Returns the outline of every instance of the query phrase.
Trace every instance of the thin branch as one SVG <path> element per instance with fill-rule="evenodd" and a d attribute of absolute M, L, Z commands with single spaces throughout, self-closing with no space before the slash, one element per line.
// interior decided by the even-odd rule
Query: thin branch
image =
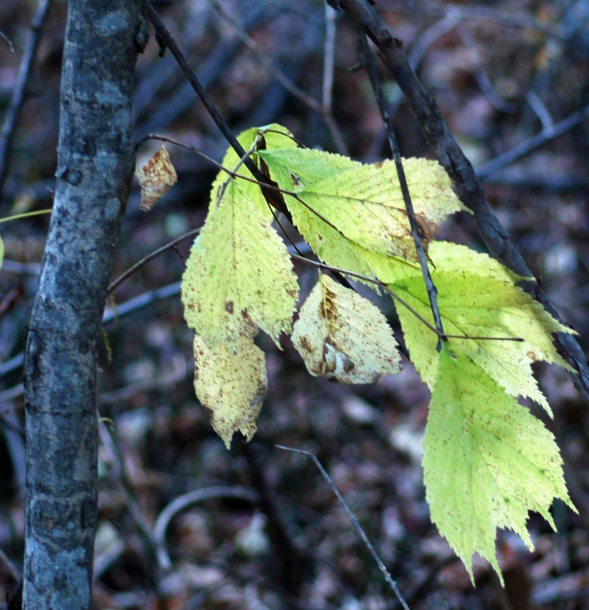
<path fill-rule="evenodd" d="M 400 592 L 395 582 L 392 578 L 357 519 L 346 503 L 339 491 L 322 465 L 314 453 L 304 450 L 288 447 L 281 445 L 276 445 L 276 448 L 304 455 L 312 459 L 312 460 L 346 512 L 349 517 L 352 524 L 362 539 L 386 580 L 404 610 L 409 610 L 408 606 Z"/>
<path fill-rule="evenodd" d="M 31 24 L 31 31 L 21 63 L 15 88 L 11 102 L 6 114 L 0 138 L 0 203 L 3 199 L 2 194 L 5 180 L 8 173 L 9 158 L 12 142 L 21 111 L 24 104 L 26 87 L 29 80 L 41 36 L 44 22 L 52 4 L 52 0 L 41 0 Z"/>
<path fill-rule="evenodd" d="M 522 158 L 552 140 L 570 130 L 589 117 L 589 104 L 583 108 L 577 111 L 562 121 L 556 124 L 547 123 L 544 127 L 541 132 L 488 162 L 479 167 L 476 171 L 477 177 L 482 180 L 495 173 L 504 167 Z M 537 106 L 529 99 L 530 104 L 536 112 Z"/>
<path fill-rule="evenodd" d="M 8 45 L 12 54 L 13 53 L 15 52 L 14 46 L 10 38 L 7 36 L 0 30 L 0 38 L 2 38 Z"/>
<path fill-rule="evenodd" d="M 395 38 L 381 18 L 367 0 L 337 0 L 338 5 L 342 7 L 354 23 L 362 26 L 378 49 L 382 61 L 392 74 L 406 97 L 407 104 L 414 115 L 426 139 L 436 154 L 440 162 L 452 179 L 458 197 L 474 214 L 474 221 L 491 254 L 519 276 L 529 278 L 533 276 L 526 263 L 509 239 L 508 235 L 487 203 L 483 191 L 472 166 L 457 143 L 444 120 L 435 101 L 429 94 L 412 69 L 403 50 L 401 41 Z M 589 402 L 589 369 L 584 353 L 573 335 L 568 333 L 557 333 L 556 344 L 561 355 L 573 369 L 571 380 L 583 398 Z M 560 316 L 536 281 L 526 281 L 521 284 L 522 288 L 542 304 L 551 315 L 562 322 Z M 589 114 L 589 107 L 574 119 L 579 122 Z"/>
<path fill-rule="evenodd" d="M 150 261 L 166 251 L 172 249 L 180 243 L 199 233 L 201 229 L 197 228 L 190 231 L 182 235 L 147 255 L 136 263 L 110 284 L 107 290 L 107 295 L 111 294 L 119 285 L 139 269 Z"/>
<path fill-rule="evenodd" d="M 10 559 L 0 547 L 0 562 L 4 564 L 10 573 L 14 580 L 18 581 L 23 577 L 16 565 Z"/>
<path fill-rule="evenodd" d="M 440 338 L 439 331 L 426 319 L 385 283 L 379 280 L 371 278 L 367 276 L 340 268 L 335 267 L 301 256 L 291 253 L 290 257 L 318 268 L 326 270 L 338 276 L 347 276 L 364 282 L 371 283 L 378 286 L 390 294 L 393 299 L 397 301 L 425 325 L 430 330 Z M 488 341 L 490 340 L 524 342 L 524 338 L 504 337 L 490 337 L 461 335 L 443 334 L 446 339 L 455 338 L 453 339 L 483 340 Z"/>
<path fill-rule="evenodd" d="M 314 111 L 320 114 L 324 114 L 324 108 L 319 102 L 297 86 L 263 53 L 260 51 L 256 42 L 222 6 L 218 0 L 212 0 L 212 5 L 233 29 L 237 37 L 251 53 L 254 57 L 269 74 L 274 78 L 291 94 Z"/>
<path fill-rule="evenodd" d="M 239 158 L 244 158 L 244 164 L 251 173 L 259 182 L 263 193 L 270 204 L 290 218 L 290 215 L 281 197 L 273 189 L 266 188 L 271 184 L 269 180 L 259 169 L 243 148 L 204 89 L 172 36 L 153 7 L 149 0 L 142 0 L 142 4 L 147 12 L 156 31 L 156 37 L 161 46 L 169 49 L 192 87 L 197 94 L 209 114 Z"/>
<path fill-rule="evenodd" d="M 441 351 L 442 341 L 446 339 L 437 300 L 437 289 L 432 279 L 428 264 L 426 255 L 421 236 L 422 230 L 417 221 L 410 194 L 398 144 L 380 85 L 365 33 L 361 28 L 357 26 L 360 54 L 360 61 L 370 80 L 375 98 L 388 136 L 389 143 L 393 156 L 401 190 L 410 225 L 411 231 L 428 296 L 438 338 L 437 351 Z"/>
<path fill-rule="evenodd" d="M 181 282 L 177 281 L 150 291 L 145 292 L 122 303 L 119 303 L 114 307 L 107 308 L 104 312 L 102 319 L 102 324 L 104 325 L 147 307 L 159 301 L 179 296 L 181 289 Z M 6 375 L 22 367 L 25 353 L 21 352 L 10 359 L 0 364 L 0 379 Z M 22 393 L 20 385 L 14 391 L 14 397 Z M 12 390 L 8 390 L 5 392 L 12 392 Z"/>

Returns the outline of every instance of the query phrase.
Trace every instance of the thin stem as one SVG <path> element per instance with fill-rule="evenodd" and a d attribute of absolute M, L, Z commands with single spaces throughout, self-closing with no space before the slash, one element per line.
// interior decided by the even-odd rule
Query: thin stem
<path fill-rule="evenodd" d="M 42 215 L 47 214 L 51 214 L 53 210 L 51 209 L 44 209 L 42 210 L 33 211 L 2 218 L 0 220 L 0 224 L 7 222 L 24 219 L 25 218 Z"/>
<path fill-rule="evenodd" d="M 304 455 L 312 459 L 312 460 L 346 512 L 349 517 L 351 522 L 363 541 L 392 590 L 404 610 L 410 610 L 393 579 L 371 543 L 357 519 L 346 503 L 339 491 L 322 465 L 314 453 L 304 450 L 288 447 L 281 445 L 276 445 L 276 448 Z"/>
<path fill-rule="evenodd" d="M 110 284 L 107 290 L 107 295 L 111 294 L 118 286 L 139 269 L 152 260 L 161 254 L 173 248 L 180 243 L 193 236 L 198 234 L 202 230 L 198 228 L 190 231 L 182 235 L 147 255 L 136 263 Z"/>
<path fill-rule="evenodd" d="M 361 64 L 369 76 L 373 90 L 386 130 L 397 172 L 400 186 L 410 225 L 412 235 L 422 272 L 438 337 L 437 351 L 441 350 L 442 341 L 446 340 L 437 299 L 437 289 L 432 279 L 429 269 L 426 255 L 421 236 L 422 230 L 417 221 L 414 210 L 402 162 L 400 151 L 377 75 L 375 66 L 371 56 L 365 32 L 357 25 Z"/>
<path fill-rule="evenodd" d="M 589 104 L 557 124 L 549 124 L 544 127 L 541 132 L 488 162 L 480 166 L 476 171 L 477 177 L 482 180 L 496 172 L 502 168 L 522 158 L 543 145 L 568 131 L 589 117 Z"/>
<path fill-rule="evenodd" d="M 208 112 L 230 145 L 239 157 L 244 159 L 244 164 L 251 173 L 259 182 L 263 193 L 271 205 L 290 218 L 289 212 L 280 196 L 274 191 L 268 188 L 269 180 L 249 157 L 206 92 L 172 36 L 149 1 L 150 0 L 142 0 L 142 4 L 147 12 L 156 31 L 156 38 L 163 47 L 169 48 L 177 63 Z"/>

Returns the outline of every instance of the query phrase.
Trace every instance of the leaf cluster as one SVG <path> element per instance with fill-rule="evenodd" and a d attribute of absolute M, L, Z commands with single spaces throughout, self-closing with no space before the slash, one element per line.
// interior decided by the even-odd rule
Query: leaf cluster
<path fill-rule="evenodd" d="M 441 351 L 394 163 L 365 164 L 341 156 L 298 147 L 290 133 L 278 124 L 245 131 L 238 140 L 256 164 L 277 187 L 294 224 L 324 268 L 338 269 L 338 273 L 394 296 L 406 346 L 413 364 L 432 393 L 424 444 L 424 478 L 432 519 L 471 572 L 472 554 L 485 556 L 500 575 L 494 549 L 497 528 L 511 528 L 533 549 L 526 525 L 529 510 L 540 512 L 554 527 L 549 511 L 553 498 L 561 498 L 572 508 L 563 477 L 560 455 L 552 434 L 516 400 L 526 396 L 551 411 L 532 374 L 531 363 L 540 360 L 567 366 L 553 347 L 552 333 L 572 331 L 559 323 L 516 284 L 520 279 L 492 258 L 460 245 L 433 240 L 446 216 L 465 209 L 452 191 L 450 179 L 436 161 L 405 158 L 403 165 L 434 282 L 445 335 Z M 269 335 L 278 347 L 281 334 L 289 335 L 312 375 L 323 375 L 343 383 L 370 383 L 400 370 L 400 358 L 391 328 L 375 304 L 323 272 L 292 323 L 300 291 L 287 246 L 276 230 L 275 215 L 257 182 L 232 149 L 228 151 L 212 188 L 207 221 L 193 245 L 182 282 L 182 295 L 187 323 L 195 331 L 196 391 L 200 402 L 211 411 L 212 425 L 228 446 L 236 430 L 251 440 L 267 385 L 264 355 L 253 340 L 260 329 Z"/>

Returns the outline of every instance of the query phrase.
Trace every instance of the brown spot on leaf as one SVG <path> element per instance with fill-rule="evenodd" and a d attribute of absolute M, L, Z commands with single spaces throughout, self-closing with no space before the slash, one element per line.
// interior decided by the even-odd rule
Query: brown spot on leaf
<path fill-rule="evenodd" d="M 233 301 L 228 301 L 225 303 L 225 307 L 226 311 L 230 314 L 233 314 L 234 310 L 234 305 Z"/>

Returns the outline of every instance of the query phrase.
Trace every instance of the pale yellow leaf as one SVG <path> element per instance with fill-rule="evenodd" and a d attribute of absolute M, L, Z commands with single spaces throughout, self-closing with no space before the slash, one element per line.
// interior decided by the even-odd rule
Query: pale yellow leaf
<path fill-rule="evenodd" d="M 165 146 L 162 146 L 143 167 L 137 169 L 135 173 L 141 189 L 141 202 L 139 208 L 146 212 L 151 210 L 157 202 L 177 182 L 177 176 Z"/>
<path fill-rule="evenodd" d="M 238 336 L 235 340 L 224 343 L 218 343 L 210 346 L 199 336 L 195 334 L 194 351 L 196 362 L 195 387 L 197 396 L 203 406 L 211 411 L 211 424 L 229 449 L 233 433 L 240 431 L 250 441 L 256 430 L 256 419 L 260 411 L 267 386 L 267 377 L 264 354 L 254 343 L 250 337 Z"/>
<path fill-rule="evenodd" d="M 320 279 L 301 308 L 299 318 L 294 326 L 292 337 L 293 344 L 303 358 L 310 373 L 316 376 L 321 375 L 345 383 L 373 383 L 385 375 L 398 373 L 401 369 L 397 345 L 385 317 L 376 306 L 353 290 L 343 287 L 322 273 Z"/>
<path fill-rule="evenodd" d="M 253 335 L 259 326 L 277 343 L 281 332 L 290 333 L 292 317 L 298 295 L 298 284 L 286 246 L 271 225 L 272 216 L 266 207 L 254 204 L 243 191 L 240 182 L 231 179 L 224 188 L 222 199 L 210 210 L 206 223 L 192 248 L 182 282 L 182 299 L 185 309 L 185 317 L 190 327 L 211 344 L 225 340 L 229 341 L 242 334 Z"/>

